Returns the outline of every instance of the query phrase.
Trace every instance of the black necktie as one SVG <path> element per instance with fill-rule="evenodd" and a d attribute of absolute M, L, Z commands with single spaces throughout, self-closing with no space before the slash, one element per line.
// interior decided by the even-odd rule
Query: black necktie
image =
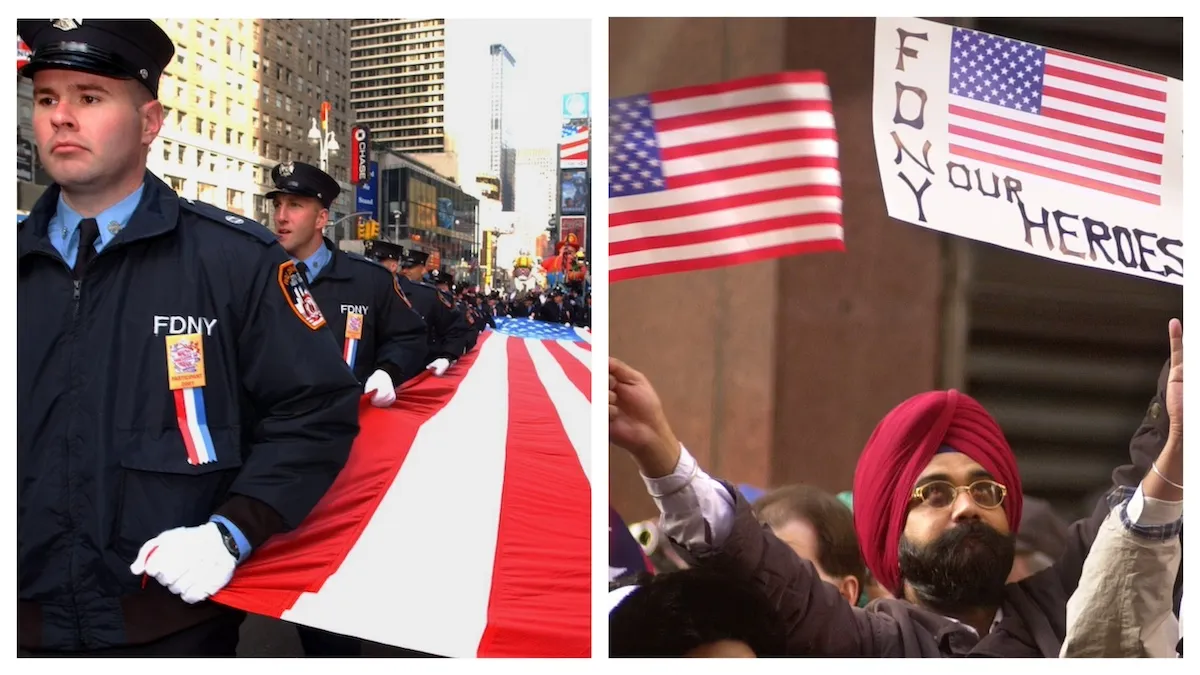
<path fill-rule="evenodd" d="M 98 222 L 93 218 L 82 219 L 79 225 L 80 240 L 74 270 L 76 278 L 81 278 L 87 265 L 95 256 L 95 243 L 99 235 Z"/>
<path fill-rule="evenodd" d="M 301 274 L 306 284 L 311 283 L 308 273 L 308 265 L 302 261 L 297 263 L 296 268 Z"/>

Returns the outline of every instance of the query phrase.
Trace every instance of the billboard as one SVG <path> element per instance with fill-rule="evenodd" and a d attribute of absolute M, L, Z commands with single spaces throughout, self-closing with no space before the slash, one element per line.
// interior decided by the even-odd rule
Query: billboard
<path fill-rule="evenodd" d="M 590 117 L 589 98 L 589 93 L 585 92 L 566 94 L 562 97 L 562 117 L 565 119 L 586 119 Z"/>
<path fill-rule="evenodd" d="M 378 189 L 378 162 L 370 162 L 368 178 L 366 183 L 355 188 L 356 198 L 356 212 L 369 212 L 375 220 L 379 220 Z"/>
<path fill-rule="evenodd" d="M 560 240 L 566 240 L 570 234 L 574 234 L 582 246 L 586 241 L 586 217 L 580 216 L 565 216 L 560 218 Z"/>
<path fill-rule="evenodd" d="M 437 222 L 439 227 L 450 229 L 454 229 L 457 214 L 455 212 L 453 200 L 448 198 L 437 198 Z"/>
<path fill-rule="evenodd" d="M 370 160 L 369 137 L 369 129 L 363 126 L 353 126 L 351 130 L 350 182 L 358 187 L 366 184 L 370 178 L 369 173 Z"/>
<path fill-rule="evenodd" d="M 588 172 L 586 168 L 567 168 L 560 171 L 560 214 L 566 216 L 584 216 L 587 212 L 589 195 L 588 178 Z"/>

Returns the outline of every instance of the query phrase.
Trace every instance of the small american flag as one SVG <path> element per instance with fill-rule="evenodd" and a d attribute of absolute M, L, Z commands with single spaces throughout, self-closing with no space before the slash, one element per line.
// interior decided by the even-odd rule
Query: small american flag
<path fill-rule="evenodd" d="M 955 28 L 949 67 L 949 154 L 1152 205 L 1160 205 L 1167 102 L 1166 77 L 993 35 Z"/>
<path fill-rule="evenodd" d="M 739 264 L 816 251 L 843 250 L 842 199 L 837 140 L 829 90 L 824 72 L 791 72 L 610 100 L 609 179 L 609 249 L 610 281 Z"/>
<path fill-rule="evenodd" d="M 564 125 L 562 132 L 562 139 L 560 145 L 560 164 L 566 168 L 585 167 L 588 159 L 589 129 L 588 125 Z"/>

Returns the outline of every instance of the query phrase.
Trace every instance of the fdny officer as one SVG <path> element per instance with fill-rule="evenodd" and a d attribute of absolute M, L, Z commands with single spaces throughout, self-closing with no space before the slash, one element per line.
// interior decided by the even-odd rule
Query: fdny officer
<path fill-rule="evenodd" d="M 536 318 L 542 321 L 556 323 L 570 323 L 569 308 L 563 304 L 564 294 L 561 288 L 555 287 L 549 294 L 551 298 L 536 311 Z"/>
<path fill-rule="evenodd" d="M 423 320 L 414 310 L 392 274 L 386 268 L 365 257 L 340 250 L 322 235 L 329 219 L 329 209 L 341 190 L 336 181 L 317 167 L 299 162 L 285 162 L 272 169 L 273 190 L 265 196 L 273 200 L 276 230 L 279 241 L 306 276 L 318 305 L 324 311 L 335 338 L 341 342 L 343 358 L 370 395 L 372 405 L 389 408 L 395 401 L 396 386 L 423 370 L 427 330 Z"/>
<path fill-rule="evenodd" d="M 429 254 L 418 250 L 400 248 L 399 260 L 385 259 L 382 263 L 390 269 L 399 269 L 399 283 L 417 311 L 425 320 L 429 331 L 427 344 L 426 369 L 441 377 L 455 360 L 461 357 L 465 351 L 467 326 L 461 313 L 456 310 L 452 302 L 431 285 L 422 281 L 426 271 L 425 267 Z"/>
<path fill-rule="evenodd" d="M 160 75 L 174 55 L 171 40 L 152 20 L 18 20 L 18 34 L 34 53 L 21 73 L 33 78 L 35 135 L 41 162 L 54 180 L 18 229 L 17 329 L 18 643 L 21 654 L 235 655 L 243 614 L 207 601 L 269 537 L 298 526 L 338 476 L 356 435 L 360 386 L 346 365 L 303 276 L 267 228 L 221 209 L 181 197 L 146 169 L 149 148 L 163 126 L 163 107 L 156 98 Z"/>

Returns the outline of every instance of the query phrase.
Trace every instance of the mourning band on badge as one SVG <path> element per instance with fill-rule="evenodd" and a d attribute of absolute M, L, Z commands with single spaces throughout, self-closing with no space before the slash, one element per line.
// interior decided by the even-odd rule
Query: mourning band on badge
<path fill-rule="evenodd" d="M 312 330 L 316 331 L 325 326 L 326 322 L 306 282 L 293 261 L 289 260 L 279 265 L 278 276 L 278 282 L 285 299 L 292 310 L 301 321 Z"/>

